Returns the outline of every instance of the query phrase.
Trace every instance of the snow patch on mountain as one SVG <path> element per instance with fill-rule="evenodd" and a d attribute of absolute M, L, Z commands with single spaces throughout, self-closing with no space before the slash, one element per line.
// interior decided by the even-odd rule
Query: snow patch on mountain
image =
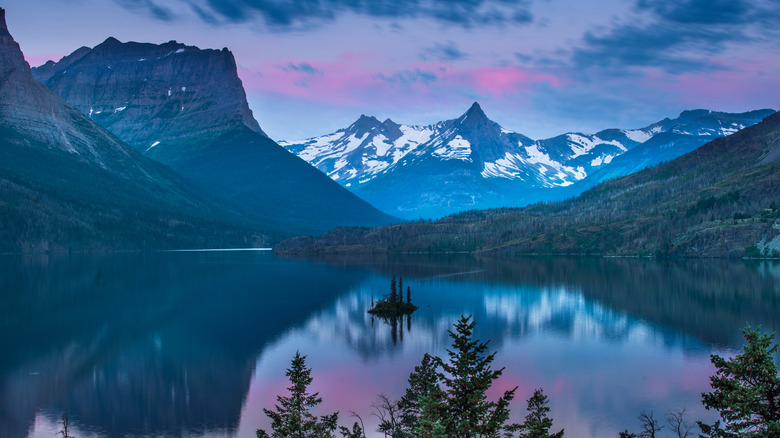
<path fill-rule="evenodd" d="M 471 161 L 470 155 L 472 151 L 470 143 L 459 135 L 457 135 L 454 139 L 450 140 L 446 145 L 438 148 L 433 152 L 433 156 L 449 160 L 456 160 Z"/>
<path fill-rule="evenodd" d="M 624 151 L 628 150 L 624 145 L 616 140 L 604 140 L 596 136 L 587 136 L 575 133 L 573 134 L 567 134 L 567 138 L 572 144 L 571 146 L 573 154 L 570 158 L 574 158 L 585 155 L 598 145 L 605 144 L 616 146 Z"/>
<path fill-rule="evenodd" d="M 607 155 L 605 156 L 600 156 L 591 161 L 591 166 L 593 167 L 597 167 L 602 165 L 603 164 L 609 164 L 615 156 L 613 155 Z"/>
<path fill-rule="evenodd" d="M 413 167 L 426 163 L 426 169 L 438 170 L 440 163 L 451 162 L 445 169 L 457 169 L 458 173 L 473 175 L 475 185 L 482 179 L 500 179 L 524 181 L 532 187 L 567 186 L 585 178 L 593 171 L 612 162 L 616 157 L 664 132 L 709 137 L 728 135 L 745 127 L 740 123 L 732 123 L 733 119 L 718 119 L 710 113 L 696 111 L 684 112 L 676 119 L 665 119 L 652 125 L 638 129 L 608 129 L 595 134 L 570 133 L 544 140 L 533 140 L 513 131 L 504 128 L 488 119 L 476 103 L 460 118 L 425 126 L 396 124 L 389 119 L 381 122 L 374 117 L 362 116 L 349 127 L 325 136 L 294 142 L 280 142 L 281 145 L 318 168 L 346 187 L 354 188 L 374 180 L 378 176 L 391 174 L 400 167 Z M 723 113 L 725 117 L 737 116 Z"/>
<path fill-rule="evenodd" d="M 649 132 L 645 130 L 638 129 L 636 130 L 621 130 L 629 139 L 638 143 L 642 143 L 648 140 L 653 137 L 653 131 Z"/>

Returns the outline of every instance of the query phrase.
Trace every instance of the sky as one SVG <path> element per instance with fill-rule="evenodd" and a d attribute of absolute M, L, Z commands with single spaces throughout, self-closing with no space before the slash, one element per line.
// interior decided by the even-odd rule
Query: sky
<path fill-rule="evenodd" d="M 362 114 L 406 124 L 429 124 L 458 117 L 477 101 L 489 117 L 504 127 L 538 140 L 567 132 L 594 133 L 605 128 L 639 128 L 689 109 L 702 108 L 733 113 L 780 106 L 780 0 L 338 0 L 0 0 L 11 32 L 32 66 L 58 59 L 82 46 L 93 47 L 111 36 L 123 41 L 162 43 L 172 40 L 202 48 L 228 48 L 234 53 L 251 108 L 264 131 L 277 140 L 295 140 L 326 134 L 348 126 Z"/>

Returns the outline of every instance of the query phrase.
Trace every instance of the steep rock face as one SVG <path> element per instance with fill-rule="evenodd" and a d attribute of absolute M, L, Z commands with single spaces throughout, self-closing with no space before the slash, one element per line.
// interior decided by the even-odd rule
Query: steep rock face
<path fill-rule="evenodd" d="M 92 49 L 81 48 L 55 63 L 51 61 L 32 70 L 34 77 L 79 110 L 133 146 L 144 151 L 170 141 L 193 135 L 233 129 L 244 126 L 265 136 L 249 109 L 233 55 L 229 50 L 202 50 L 173 41 L 159 45 L 130 42 L 123 44 L 112 37 Z"/>
<path fill-rule="evenodd" d="M 436 217 L 468 209 L 526 205 L 534 202 L 561 199 L 575 195 L 602 181 L 635 172 L 649 166 L 678 157 L 717 137 L 727 135 L 758 122 L 774 111 L 762 110 L 739 114 L 718 113 L 705 110 L 685 111 L 677 119 L 666 119 L 641 129 L 607 129 L 594 134 L 568 133 L 545 140 L 533 140 L 521 134 L 507 130 L 488 118 L 479 104 L 475 103 L 459 118 L 427 126 L 399 125 L 389 120 L 381 123 L 376 118 L 364 116 L 348 128 L 329 135 L 306 140 L 280 143 L 286 148 L 327 174 L 336 181 L 385 211 L 405 218 Z"/>
<path fill-rule="evenodd" d="M 265 135 L 251 115 L 232 54 L 227 50 L 203 50 L 174 42 L 159 45 L 140 43 L 124 43 L 111 38 L 87 52 L 80 49 L 57 63 L 48 63 L 36 70 L 36 74 L 53 90 L 78 108 L 83 114 L 111 131 L 149 157 L 168 166 L 191 181 L 198 189 L 222 200 L 232 208 L 273 229 L 275 235 L 318 234 L 338 226 L 352 225 L 369 226 L 389 223 L 394 220 L 351 193 L 301 159 L 285 150 Z"/>
<path fill-rule="evenodd" d="M 31 141 L 67 152 L 75 159 L 130 178 L 148 178 L 141 164 L 136 160 L 137 156 L 115 137 L 95 124 L 85 120 L 82 114 L 56 96 L 32 77 L 29 65 L 25 60 L 19 46 L 13 39 L 8 30 L 3 13 L 0 29 L 0 108 L 0 117 L 4 125 L 24 133 L 27 145 Z"/>
<path fill-rule="evenodd" d="M 57 251 L 254 245 L 262 242 L 264 237 L 234 224 L 245 220 L 234 214 L 220 211 L 221 207 L 197 195 L 168 168 L 148 159 L 76 110 L 34 79 L 18 45 L 11 36 L 5 23 L 5 11 L 0 8 L 0 251 Z"/>

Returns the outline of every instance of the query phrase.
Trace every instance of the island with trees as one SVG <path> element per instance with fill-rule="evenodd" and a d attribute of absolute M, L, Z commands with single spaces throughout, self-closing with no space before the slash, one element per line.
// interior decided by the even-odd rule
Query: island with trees
<path fill-rule="evenodd" d="M 406 315 L 410 315 L 420 307 L 412 304 L 411 293 L 411 288 L 407 284 L 406 293 L 406 301 L 404 301 L 403 278 L 400 276 L 397 282 L 394 274 L 390 286 L 390 293 L 375 303 L 372 297 L 372 305 L 368 312 L 373 315 L 388 318 L 400 317 Z"/>

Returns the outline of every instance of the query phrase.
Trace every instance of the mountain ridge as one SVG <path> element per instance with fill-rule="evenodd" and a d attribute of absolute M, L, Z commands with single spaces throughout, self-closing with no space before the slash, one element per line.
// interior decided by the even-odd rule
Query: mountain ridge
<path fill-rule="evenodd" d="M 232 53 L 228 50 L 201 49 L 172 41 L 158 45 L 147 43 L 123 42 L 110 38 L 88 52 L 80 49 L 65 58 L 63 66 L 47 63 L 37 72 L 47 87 L 76 106 L 81 112 L 135 147 L 146 156 L 164 164 L 191 181 L 193 185 L 247 216 L 278 231 L 281 236 L 322 233 L 333 227 L 353 225 L 375 226 L 396 221 L 348 191 L 296 156 L 283 149 L 263 132 L 251 114 Z"/>
<path fill-rule="evenodd" d="M 380 123 L 376 118 L 363 115 L 355 123 L 334 133 L 301 141 L 279 142 L 282 146 L 304 159 L 344 186 L 384 211 L 409 219 L 438 217 L 470 209 L 525 205 L 544 200 L 551 201 L 571 197 L 605 180 L 630 173 L 686 153 L 717 136 L 727 135 L 756 122 L 775 111 L 759 110 L 737 114 L 698 110 L 683 111 L 675 120 L 668 118 L 639 129 L 606 129 L 593 134 L 567 133 L 547 139 L 535 140 L 504 128 L 488 118 L 479 103 L 475 101 L 467 111 L 457 118 L 428 125 L 402 125 L 389 120 Z M 658 136 L 656 143 L 649 143 L 644 156 L 632 153 L 612 167 L 613 160 Z M 387 122 L 398 134 L 388 134 Z M 634 155 L 637 161 L 627 162 Z"/>
<path fill-rule="evenodd" d="M 780 193 L 777 189 L 780 178 L 780 113 L 774 113 L 757 124 L 725 137 L 717 138 L 683 156 L 636 173 L 601 183 L 575 198 L 555 203 L 542 203 L 520 208 L 507 208 L 466 212 L 431 222 L 426 221 L 369 230 L 353 229 L 335 230 L 318 238 L 297 238 L 284 241 L 274 247 L 278 254 L 358 253 L 363 252 L 473 252 L 494 257 L 513 257 L 532 254 L 598 255 L 676 257 L 780 257 Z"/>

